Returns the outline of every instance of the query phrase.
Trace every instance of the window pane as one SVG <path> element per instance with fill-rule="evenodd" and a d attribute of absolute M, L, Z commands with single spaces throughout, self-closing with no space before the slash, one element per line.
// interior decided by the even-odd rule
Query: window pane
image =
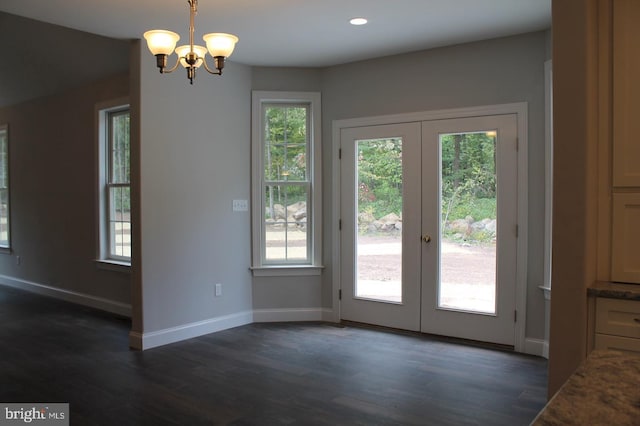
<path fill-rule="evenodd" d="M 0 129 L 0 188 L 8 188 L 8 144 L 7 131 L 4 129 Z"/>
<path fill-rule="evenodd" d="M 110 114 L 111 123 L 110 128 L 111 133 L 110 138 L 111 150 L 110 154 L 111 160 L 111 183 L 129 183 L 130 179 L 130 160 L 129 156 L 130 150 L 129 138 L 130 133 L 129 128 L 130 124 L 129 111 Z"/>
<path fill-rule="evenodd" d="M 267 262 L 282 261 L 296 263 L 305 263 L 309 261 L 310 257 L 307 210 L 308 200 L 308 187 L 304 185 L 267 185 L 265 189 L 265 240 L 264 257 Z"/>
<path fill-rule="evenodd" d="M 113 257 L 131 257 L 131 233 L 130 210 L 130 187 L 109 187 L 110 199 L 110 215 L 109 219 L 110 227 L 110 255 Z"/>
<path fill-rule="evenodd" d="M 9 168 L 8 147 L 8 134 L 6 125 L 0 128 L 0 246 L 9 247 L 9 190 L 8 192 L 9 181 L 8 166 Z"/>
<path fill-rule="evenodd" d="M 5 246 L 5 247 L 9 245 L 9 233 L 8 210 L 8 190 L 3 188 L 4 189 L 0 189 L 0 246 Z"/>
<path fill-rule="evenodd" d="M 265 153 L 264 175 L 265 180 L 278 181 L 307 181 L 307 153 L 309 137 L 307 133 L 307 127 L 309 107 L 305 106 L 292 106 L 273 105 L 265 107 L 265 126 L 264 131 Z"/>

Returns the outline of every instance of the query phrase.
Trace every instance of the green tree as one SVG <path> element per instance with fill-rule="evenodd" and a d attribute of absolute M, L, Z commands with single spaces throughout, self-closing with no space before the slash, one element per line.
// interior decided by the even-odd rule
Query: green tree
<path fill-rule="evenodd" d="M 357 150 L 358 160 L 358 191 L 359 213 L 368 212 L 379 218 L 390 213 L 394 213 L 400 216 L 402 212 L 402 140 L 397 139 L 384 139 L 359 141 Z"/>
<path fill-rule="evenodd" d="M 441 186 L 442 194 L 442 211 L 443 221 L 460 218 L 471 214 L 475 219 L 490 218 L 495 218 L 496 179 L 495 168 L 496 138 L 491 132 L 478 132 L 476 133 L 443 135 L 441 140 L 442 176 Z"/>

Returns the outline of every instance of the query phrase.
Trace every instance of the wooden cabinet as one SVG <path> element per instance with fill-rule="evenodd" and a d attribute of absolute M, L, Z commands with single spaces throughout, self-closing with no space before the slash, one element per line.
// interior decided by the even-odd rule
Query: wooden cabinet
<path fill-rule="evenodd" d="M 612 87 L 611 109 L 612 137 L 612 151 L 611 174 L 612 178 L 611 197 L 611 246 L 610 279 L 617 282 L 640 283 L 640 77 L 640 56 L 637 52 L 640 45 L 640 0 L 613 0 L 611 4 L 613 13 L 611 37 Z"/>
<path fill-rule="evenodd" d="M 634 283 L 640 283 L 640 192 L 632 193 L 613 193 L 612 248 L 612 256 L 611 269 L 612 281 Z"/>
<path fill-rule="evenodd" d="M 613 37 L 612 41 L 613 83 L 613 187 L 640 187 L 640 56 L 637 52 L 640 45 L 640 1 L 634 0 L 614 0 L 613 5 Z"/>
<path fill-rule="evenodd" d="M 595 333 L 595 349 L 610 349 L 635 352 L 640 353 L 640 301 L 632 300 L 624 300 L 604 298 L 596 298 Z"/>

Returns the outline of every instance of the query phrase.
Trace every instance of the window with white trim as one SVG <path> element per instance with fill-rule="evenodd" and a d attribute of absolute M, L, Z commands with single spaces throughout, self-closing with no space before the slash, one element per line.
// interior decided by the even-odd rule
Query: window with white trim
<path fill-rule="evenodd" d="M 320 267 L 320 236 L 321 195 L 320 186 L 320 93 L 262 92 L 255 91 L 253 96 L 252 145 L 253 186 L 252 191 L 253 244 L 253 270 L 283 268 Z"/>
<path fill-rule="evenodd" d="M 0 125 L 0 248 L 6 249 L 10 249 L 10 233 L 9 210 L 9 147 L 8 125 Z"/>
<path fill-rule="evenodd" d="M 128 105 L 100 110 L 100 153 L 99 157 L 100 177 L 99 181 L 100 191 L 100 260 L 130 263 L 131 255 L 131 222 L 130 147 L 130 114 Z"/>

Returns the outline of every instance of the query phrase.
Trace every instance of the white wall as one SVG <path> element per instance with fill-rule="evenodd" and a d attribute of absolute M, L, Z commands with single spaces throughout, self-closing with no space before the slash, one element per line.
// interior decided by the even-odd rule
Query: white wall
<path fill-rule="evenodd" d="M 158 74 L 155 61 L 144 46 L 140 49 L 141 75 L 140 207 L 142 220 L 140 224 L 142 249 L 141 266 L 141 280 L 133 284 L 142 288 L 142 330 L 132 330 L 133 345 L 147 347 L 164 343 L 250 321 L 252 307 L 250 266 L 250 220 L 248 212 L 232 212 L 232 199 L 250 199 L 250 94 L 251 68 L 229 63 L 222 77 L 212 76 L 201 70 L 191 87 L 183 70 L 167 75 Z M 214 283 L 223 283 L 223 296 L 214 298 Z"/>

